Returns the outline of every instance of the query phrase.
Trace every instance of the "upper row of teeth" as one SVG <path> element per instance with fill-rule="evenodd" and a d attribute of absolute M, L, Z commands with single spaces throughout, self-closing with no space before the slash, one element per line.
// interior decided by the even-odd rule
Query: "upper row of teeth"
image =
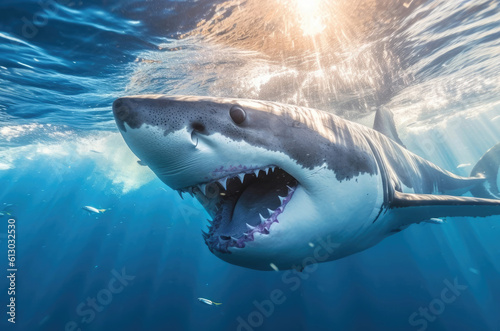
<path fill-rule="evenodd" d="M 227 190 L 227 183 L 228 179 L 233 178 L 239 178 L 240 182 L 243 183 L 245 176 L 248 175 L 255 174 L 256 177 L 258 177 L 260 171 L 264 171 L 267 175 L 271 171 L 273 173 L 276 167 L 274 166 L 264 168 L 251 170 L 247 172 L 237 174 L 236 176 L 232 175 L 221 178 L 209 183 L 201 184 L 197 185 L 197 186 L 200 190 L 202 193 L 206 194 L 206 189 L 207 185 L 217 182 L 225 189 L 223 190 Z"/>

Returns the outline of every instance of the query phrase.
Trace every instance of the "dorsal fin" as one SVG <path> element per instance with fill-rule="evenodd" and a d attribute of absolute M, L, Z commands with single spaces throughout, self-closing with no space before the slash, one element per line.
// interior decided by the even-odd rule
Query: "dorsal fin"
<path fill-rule="evenodd" d="M 375 117 L 374 122 L 373 129 L 383 134 L 391 139 L 400 145 L 406 148 L 403 143 L 400 139 L 397 132 L 395 124 L 394 119 L 393 113 L 388 109 L 384 108 L 378 108 Z"/>
<path fill-rule="evenodd" d="M 500 199 L 500 194 L 497 182 L 498 173 L 500 169 L 500 143 L 499 143 L 486 152 L 473 168 L 471 172 L 471 177 L 485 177 L 487 185 L 479 185 L 471 189 L 471 193 L 475 196 L 493 199 Z"/>

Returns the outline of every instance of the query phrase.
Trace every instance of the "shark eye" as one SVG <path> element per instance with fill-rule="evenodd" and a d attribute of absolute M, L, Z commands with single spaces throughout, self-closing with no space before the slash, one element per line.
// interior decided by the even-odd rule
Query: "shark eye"
<path fill-rule="evenodd" d="M 230 115 L 232 119 L 236 124 L 240 124 L 244 122 L 246 118 L 246 112 L 239 106 L 232 106 L 230 110 Z"/>

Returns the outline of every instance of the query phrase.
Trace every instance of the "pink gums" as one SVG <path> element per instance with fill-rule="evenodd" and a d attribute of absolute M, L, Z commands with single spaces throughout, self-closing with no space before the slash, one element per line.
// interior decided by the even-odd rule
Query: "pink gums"
<path fill-rule="evenodd" d="M 244 248 L 246 242 L 254 241 L 254 236 L 256 233 L 269 234 L 269 229 L 273 223 L 279 223 L 278 216 L 283 213 L 285 207 L 291 199 L 295 191 L 295 188 L 290 190 L 287 196 L 283 200 L 282 205 L 273 212 L 267 220 L 247 231 L 239 238 L 231 238 L 226 240 L 214 235 L 220 223 L 220 218 L 216 218 L 209 232 L 209 237 L 206 241 L 207 245 L 211 251 L 216 250 L 222 253 L 232 253 L 227 249 L 230 247 Z"/>

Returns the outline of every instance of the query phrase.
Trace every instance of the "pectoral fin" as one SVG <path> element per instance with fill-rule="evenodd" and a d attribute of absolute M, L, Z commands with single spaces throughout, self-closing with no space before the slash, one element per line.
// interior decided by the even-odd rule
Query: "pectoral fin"
<path fill-rule="evenodd" d="M 408 194 L 395 191 L 390 207 L 391 212 L 396 214 L 401 221 L 402 226 L 408 225 L 412 223 L 418 223 L 444 217 L 484 217 L 500 215 L 500 200 L 458 196 L 419 194 Z"/>

